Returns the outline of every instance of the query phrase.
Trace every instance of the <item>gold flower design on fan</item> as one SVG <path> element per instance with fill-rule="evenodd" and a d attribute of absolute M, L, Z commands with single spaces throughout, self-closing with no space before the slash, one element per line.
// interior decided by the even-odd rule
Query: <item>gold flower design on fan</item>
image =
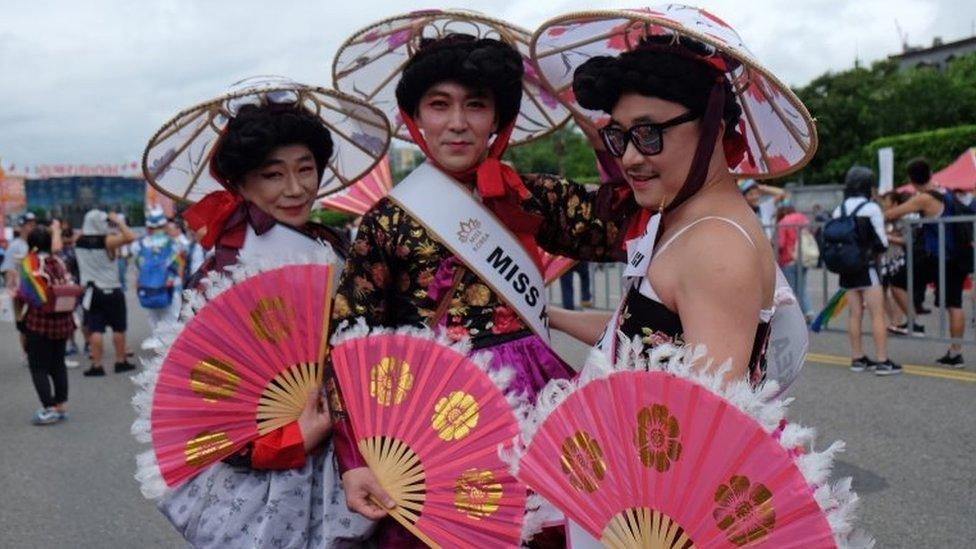
<path fill-rule="evenodd" d="M 440 399 L 435 406 L 435 412 L 432 418 L 432 425 L 440 438 L 446 441 L 460 440 L 465 437 L 476 427 L 479 417 L 479 407 L 473 396 L 461 391 L 455 391 Z"/>
<path fill-rule="evenodd" d="M 591 493 L 597 490 L 606 473 L 606 465 L 603 459 L 603 452 L 598 442 L 588 433 L 584 431 L 577 431 L 574 435 L 565 439 L 561 448 L 561 465 L 571 484 L 578 489 L 585 492 Z"/>
<path fill-rule="evenodd" d="M 236 392 L 241 380 L 233 364 L 213 357 L 209 357 L 196 363 L 190 371 L 190 387 L 193 392 L 201 396 L 205 401 L 212 402 L 233 397 Z"/>
<path fill-rule="evenodd" d="M 724 532 L 729 541 L 739 546 L 745 545 L 762 539 L 771 533 L 775 526 L 776 516 L 772 501 L 773 493 L 764 485 L 759 483 L 753 484 L 747 476 L 732 476 L 728 484 L 719 485 L 715 494 L 716 507 L 712 513 L 718 527 Z"/>
<path fill-rule="evenodd" d="M 294 322 L 294 312 L 281 296 L 267 297 L 259 299 L 256 305 L 249 313 L 250 326 L 255 337 L 273 344 L 279 343 L 291 335 Z"/>
<path fill-rule="evenodd" d="M 668 470 L 673 462 L 679 459 L 682 451 L 682 445 L 679 439 L 680 432 L 678 422 L 666 406 L 659 404 L 641 408 L 637 415 L 637 430 L 634 439 L 642 464 L 648 467 L 653 467 L 659 472 L 664 472 Z"/>
<path fill-rule="evenodd" d="M 385 357 L 380 362 L 373 366 L 370 372 L 370 396 L 383 406 L 388 406 L 392 404 L 400 404 L 404 399 L 413 385 L 414 377 L 407 362 L 398 360 L 392 357 Z"/>
<path fill-rule="evenodd" d="M 475 520 L 490 516 L 498 510 L 503 491 L 502 484 L 496 481 L 494 475 L 491 471 L 472 468 L 462 473 L 457 479 L 455 485 L 455 507 L 460 512 Z"/>
<path fill-rule="evenodd" d="M 227 454 L 227 450 L 231 448 L 233 444 L 227 434 L 223 432 L 216 432 L 204 431 L 186 443 L 184 451 L 186 464 L 193 467 L 200 467 L 213 462 Z"/>

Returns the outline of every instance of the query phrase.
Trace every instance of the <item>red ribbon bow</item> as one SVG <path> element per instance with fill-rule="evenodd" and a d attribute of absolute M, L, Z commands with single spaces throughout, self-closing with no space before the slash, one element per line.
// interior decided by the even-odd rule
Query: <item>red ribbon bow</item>
<path fill-rule="evenodd" d="M 229 191 L 215 191 L 208 194 L 201 200 L 185 211 L 184 218 L 191 229 L 195 231 L 206 230 L 200 239 L 200 243 L 203 248 L 210 249 L 216 244 L 218 239 L 223 235 L 226 222 L 239 207 L 243 203 L 243 199 L 237 194 Z"/>

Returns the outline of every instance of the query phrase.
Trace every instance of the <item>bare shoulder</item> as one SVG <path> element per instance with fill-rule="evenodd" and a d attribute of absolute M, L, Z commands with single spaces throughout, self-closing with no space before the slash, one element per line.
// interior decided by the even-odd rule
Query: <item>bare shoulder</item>
<path fill-rule="evenodd" d="M 731 273 L 737 271 L 757 271 L 762 254 L 762 246 L 767 243 L 758 223 L 754 221 L 755 227 L 750 227 L 748 223 L 741 223 L 737 220 L 726 218 L 708 218 L 700 221 L 679 240 L 681 246 L 675 246 L 675 253 L 682 255 L 682 264 L 688 266 L 688 274 L 694 276 L 695 272 L 703 269 L 710 270 L 716 269 Z"/>

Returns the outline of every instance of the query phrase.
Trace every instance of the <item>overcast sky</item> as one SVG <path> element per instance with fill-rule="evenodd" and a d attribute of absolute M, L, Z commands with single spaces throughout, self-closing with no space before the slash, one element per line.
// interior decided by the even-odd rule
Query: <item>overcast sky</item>
<path fill-rule="evenodd" d="M 588 0 L 486 0 L 445 4 L 400 0 L 83 0 L 0 0 L 0 156 L 4 164 L 79 163 L 120 163 L 138 159 L 147 140 L 162 123 L 183 108 L 215 96 L 236 80 L 256 74 L 282 74 L 307 83 L 330 85 L 331 56 L 346 36 L 375 20 L 419 8 L 465 6 L 533 29 L 548 18 L 570 11 L 602 7 L 626 7 L 637 4 Z M 971 36 L 976 18 L 976 3 L 971 0 L 719 0 L 698 3 L 733 25 L 760 61 L 791 85 L 801 85 L 825 71 L 849 69 L 857 56 L 866 63 L 901 51 L 896 20 L 914 45 L 929 45 L 937 35 L 948 41 Z"/>

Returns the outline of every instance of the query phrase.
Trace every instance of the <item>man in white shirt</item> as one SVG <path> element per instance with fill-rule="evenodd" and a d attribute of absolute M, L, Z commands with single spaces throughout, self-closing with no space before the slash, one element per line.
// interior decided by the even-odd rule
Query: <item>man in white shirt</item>
<path fill-rule="evenodd" d="M 887 320 L 884 305 L 884 292 L 876 262 L 877 256 L 887 248 L 888 244 L 883 213 L 880 206 L 871 199 L 877 191 L 878 183 L 873 171 L 863 166 L 854 166 L 848 172 L 845 179 L 844 202 L 833 211 L 833 218 L 854 216 L 856 220 L 862 251 L 870 260 L 864 268 L 858 271 L 840 273 L 840 286 L 847 290 L 847 301 L 849 309 L 849 320 L 848 329 L 851 345 L 851 371 L 858 372 L 873 369 L 876 375 L 883 376 L 900 374 L 903 368 L 889 359 L 887 345 Z M 867 358 L 862 347 L 862 322 L 865 308 L 871 313 L 873 339 L 877 361 Z"/>

